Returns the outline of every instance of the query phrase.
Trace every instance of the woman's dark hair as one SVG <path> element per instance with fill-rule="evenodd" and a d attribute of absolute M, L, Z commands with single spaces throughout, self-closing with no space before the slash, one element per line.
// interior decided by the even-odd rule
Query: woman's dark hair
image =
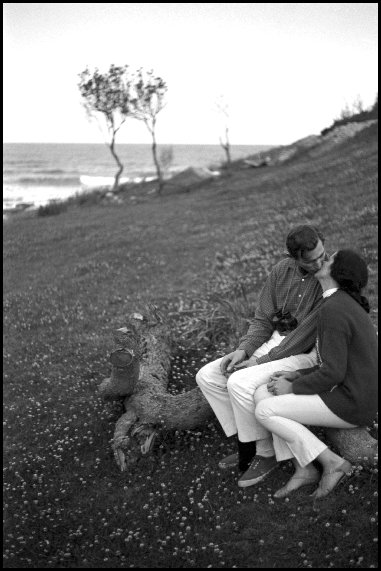
<path fill-rule="evenodd" d="M 340 288 L 347 293 L 356 301 L 369 313 L 370 307 L 367 298 L 361 295 L 361 290 L 367 285 L 368 279 L 368 271 L 366 261 L 356 252 L 349 249 L 342 249 L 335 254 L 334 259 L 330 267 L 330 275 L 338 284 Z"/>
<path fill-rule="evenodd" d="M 286 239 L 286 246 L 291 257 L 297 259 L 299 251 L 301 256 L 303 256 L 305 251 L 311 251 L 315 249 L 320 239 L 323 244 L 325 239 L 323 235 L 315 226 L 307 225 L 299 225 L 289 233 Z"/>

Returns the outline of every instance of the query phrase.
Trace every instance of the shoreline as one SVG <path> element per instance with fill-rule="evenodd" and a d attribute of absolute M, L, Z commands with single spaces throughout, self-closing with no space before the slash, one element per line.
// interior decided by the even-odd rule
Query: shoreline
<path fill-rule="evenodd" d="M 8 206 L 3 200 L 3 221 L 8 220 L 10 216 L 37 212 L 41 208 L 57 205 L 64 205 L 68 206 L 83 202 L 94 200 L 98 197 L 100 202 L 103 198 L 109 203 L 123 201 L 119 195 L 128 195 L 131 200 L 137 200 L 149 195 L 155 194 L 155 185 L 157 181 L 157 176 L 142 176 L 129 178 L 124 177 L 116 190 L 112 190 L 114 177 L 94 177 L 83 175 L 80 178 L 89 184 L 84 184 L 70 195 L 63 197 L 51 198 L 43 202 L 39 202 L 25 201 L 15 202 L 13 206 Z M 175 169 L 170 173 L 164 174 L 163 178 L 166 184 L 174 184 L 181 188 L 200 182 L 219 177 L 224 168 L 223 166 L 218 170 L 213 170 L 203 167 L 190 167 L 180 170 Z M 97 185 L 97 181 L 105 183 Z M 142 189 L 146 192 L 142 195 Z M 137 196 L 132 193 L 136 192 Z"/>
<path fill-rule="evenodd" d="M 248 168 L 269 167 L 292 160 L 301 152 L 313 156 L 327 150 L 327 146 L 332 148 L 366 128 L 377 122 L 376 118 L 362 122 L 352 122 L 335 127 L 323 135 L 310 135 L 287 146 L 276 146 L 259 149 L 255 152 L 232 160 L 229 166 L 226 161 L 210 162 L 208 167 L 200 166 L 170 166 L 163 175 L 167 188 L 176 187 L 180 191 L 198 184 L 219 177 L 226 169 L 233 169 L 238 166 Z M 149 188 L 146 194 L 154 194 L 157 177 L 151 167 L 149 173 L 142 173 L 138 176 L 121 177 L 122 182 L 116 191 L 112 190 L 114 176 L 84 175 L 77 175 L 81 186 L 72 189 L 68 195 L 61 197 L 58 188 L 62 191 L 65 187 L 57 183 L 57 197 L 34 201 L 21 198 L 19 202 L 15 201 L 13 206 L 8 206 L 12 199 L 8 197 L 3 201 L 3 220 L 20 213 L 33 212 L 42 207 L 47 207 L 51 205 L 80 203 L 92 198 L 107 198 L 108 202 L 117 201 L 119 195 L 135 192 L 138 196 L 129 196 L 134 200 L 144 199 L 141 190 Z M 48 187 L 41 187 L 41 193 L 46 192 Z"/>
<path fill-rule="evenodd" d="M 23 203 L 47 204 L 51 200 L 60 200 L 99 187 L 112 186 L 117 167 L 105 144 L 45 144 L 3 143 L 3 211 L 12 209 Z M 225 158 L 224 152 L 220 145 L 184 145 L 172 145 L 171 155 L 163 158 L 166 162 L 162 166 L 166 178 L 171 178 L 191 167 L 200 168 L 219 169 Z M 157 175 L 152 157 L 151 146 L 147 144 L 126 146 L 119 143 L 120 159 L 124 167 L 120 183 L 136 183 L 153 180 Z M 231 145 L 232 160 L 253 155 L 270 146 L 261 145 Z M 159 145 L 159 150 L 168 150 L 168 145 Z"/>

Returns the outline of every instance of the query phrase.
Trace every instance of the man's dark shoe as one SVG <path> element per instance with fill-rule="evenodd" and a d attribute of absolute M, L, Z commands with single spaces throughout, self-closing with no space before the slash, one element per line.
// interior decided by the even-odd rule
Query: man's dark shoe
<path fill-rule="evenodd" d="M 222 459 L 218 464 L 219 468 L 224 469 L 233 469 L 237 467 L 241 471 L 246 471 L 250 464 L 256 453 L 256 441 L 244 442 L 238 441 L 238 452 L 230 455 Z"/>
<path fill-rule="evenodd" d="M 247 487 L 258 483 L 264 479 L 268 474 L 276 468 L 278 464 L 276 460 L 275 456 L 269 457 L 255 456 L 248 469 L 238 480 L 238 487 Z"/>
<path fill-rule="evenodd" d="M 233 469 L 237 467 L 238 467 L 239 461 L 239 455 L 237 452 L 226 457 L 219 461 L 218 466 L 222 469 Z"/>

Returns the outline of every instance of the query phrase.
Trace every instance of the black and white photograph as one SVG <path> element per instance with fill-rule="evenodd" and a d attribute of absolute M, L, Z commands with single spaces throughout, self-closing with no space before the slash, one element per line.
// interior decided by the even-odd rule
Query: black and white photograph
<path fill-rule="evenodd" d="M 3 3 L 3 568 L 378 568 L 378 3 Z"/>

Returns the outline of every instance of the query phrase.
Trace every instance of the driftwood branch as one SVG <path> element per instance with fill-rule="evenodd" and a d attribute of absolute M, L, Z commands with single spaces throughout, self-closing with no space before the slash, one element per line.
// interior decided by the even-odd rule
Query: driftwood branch
<path fill-rule="evenodd" d="M 215 415 L 198 386 L 187 392 L 175 395 L 168 394 L 167 387 L 171 361 L 171 348 L 170 330 L 157 310 L 152 306 L 148 315 L 134 313 L 129 317 L 127 326 L 114 332 L 114 341 L 115 347 L 110 356 L 111 368 L 111 376 L 103 381 L 98 389 L 104 400 L 122 400 L 125 411 L 116 423 L 112 446 L 116 462 L 122 471 L 141 456 L 151 452 L 156 438 L 162 430 L 184 430 L 197 428 L 203 425 Z M 378 443 L 364 427 L 354 429 L 325 429 L 326 440 L 335 446 L 344 457 L 354 464 L 373 465 L 377 459 Z"/>

